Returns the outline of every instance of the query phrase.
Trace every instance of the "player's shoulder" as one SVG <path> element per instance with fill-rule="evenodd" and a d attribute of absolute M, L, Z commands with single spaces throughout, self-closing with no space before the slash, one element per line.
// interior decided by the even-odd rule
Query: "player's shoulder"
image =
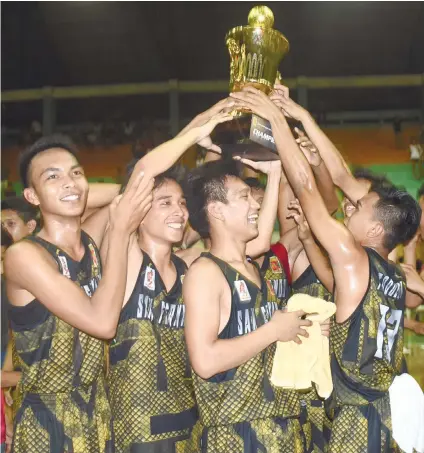
<path fill-rule="evenodd" d="M 206 281 L 211 280 L 211 276 L 212 277 L 222 274 L 218 265 L 211 259 L 206 256 L 201 255 L 201 256 L 194 260 L 189 269 L 187 273 L 187 277 L 192 276 L 200 277 L 204 276 L 208 277 L 204 280 Z"/>
<path fill-rule="evenodd" d="M 33 267 L 43 262 L 45 263 L 50 261 L 48 252 L 42 247 L 36 243 L 25 239 L 23 239 L 11 245 L 6 251 L 4 259 L 5 269 L 17 266 L 19 267 L 19 272 L 28 267 Z"/>

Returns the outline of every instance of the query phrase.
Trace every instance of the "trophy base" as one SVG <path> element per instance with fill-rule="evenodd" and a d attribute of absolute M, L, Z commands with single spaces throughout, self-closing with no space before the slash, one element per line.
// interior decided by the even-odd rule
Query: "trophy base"
<path fill-rule="evenodd" d="M 252 113 L 243 112 L 241 116 L 237 116 L 231 123 L 236 127 L 231 130 L 227 129 L 221 133 L 218 130 L 216 140 L 222 150 L 223 158 L 231 158 L 237 156 L 255 161 L 264 161 L 279 160 L 279 155 L 275 148 L 271 149 L 269 146 L 265 146 L 267 142 L 262 143 L 255 140 L 251 140 L 252 120 Z"/>

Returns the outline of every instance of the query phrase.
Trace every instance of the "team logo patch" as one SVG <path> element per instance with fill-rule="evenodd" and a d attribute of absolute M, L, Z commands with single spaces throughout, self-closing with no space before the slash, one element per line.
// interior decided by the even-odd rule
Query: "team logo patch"
<path fill-rule="evenodd" d="M 244 280 L 239 280 L 234 282 L 240 301 L 243 302 L 250 301 L 251 297 L 246 284 Z"/>
<path fill-rule="evenodd" d="M 272 284 L 271 281 L 267 280 L 266 279 L 266 283 L 268 288 L 269 293 L 273 296 L 275 296 L 275 292 Z"/>
<path fill-rule="evenodd" d="M 60 261 L 62 268 L 62 274 L 68 278 L 71 278 L 70 272 L 68 266 L 67 261 L 65 257 L 59 255 L 58 257 Z"/>
<path fill-rule="evenodd" d="M 90 244 L 88 245 L 91 255 L 93 264 L 95 268 L 98 268 L 99 265 L 96 252 L 92 244 Z"/>
<path fill-rule="evenodd" d="M 150 290 L 154 291 L 155 289 L 155 270 L 150 267 L 150 266 L 146 268 L 146 269 L 144 281 L 144 287 L 148 288 Z"/>
<path fill-rule="evenodd" d="M 282 273 L 282 268 L 280 263 L 277 257 L 270 257 L 270 264 L 271 270 L 275 273 Z"/>

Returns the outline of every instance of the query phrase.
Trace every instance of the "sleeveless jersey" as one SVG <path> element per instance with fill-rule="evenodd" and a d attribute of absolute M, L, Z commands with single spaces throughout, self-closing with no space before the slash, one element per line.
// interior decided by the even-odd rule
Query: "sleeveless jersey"
<path fill-rule="evenodd" d="M 112 413 L 114 420 L 114 428 L 117 453 L 169 451 L 190 451 L 187 441 L 197 418 L 191 374 L 184 336 L 185 307 L 182 300 L 182 284 L 186 269 L 185 263 L 175 255 L 170 255 L 177 272 L 177 277 L 173 287 L 168 293 L 159 273 L 150 257 L 143 250 L 143 262 L 133 292 L 121 313 L 116 336 L 110 346 L 110 372 L 109 377 Z"/>
<path fill-rule="evenodd" d="M 297 419 L 300 409 L 297 396 L 294 391 L 274 387 L 269 380 L 275 349 L 274 343 L 259 354 L 238 367 L 218 374 L 205 381 L 193 372 L 193 380 L 201 422 L 205 427 L 202 437 L 202 452 L 224 453 L 230 451 L 236 453 L 264 452 L 268 453 L 281 452 L 303 452 L 303 440 L 300 434 L 300 425 Z M 276 296 L 274 291 L 261 276 L 261 288 L 242 275 L 233 267 L 208 252 L 201 255 L 214 261 L 222 271 L 230 287 L 232 296 L 230 317 L 228 323 L 219 335 L 219 339 L 229 339 L 245 335 L 255 330 L 270 320 L 274 311 L 280 309 L 282 302 Z M 291 424 L 290 416 L 296 422 Z"/>
<path fill-rule="evenodd" d="M 110 411 L 104 384 L 104 341 L 92 337 L 71 326 L 53 314 L 36 299 L 24 307 L 10 306 L 10 317 L 19 365 L 22 371 L 22 378 L 20 384 L 23 394 L 23 402 L 16 415 L 13 448 L 13 453 L 97 453 L 112 452 L 110 417 Z M 101 275 L 101 264 L 97 247 L 90 237 L 82 231 L 81 237 L 85 252 L 81 261 L 77 262 L 61 249 L 37 236 L 30 236 L 24 239 L 34 242 L 47 250 L 56 261 L 60 273 L 73 281 L 90 296 L 97 288 Z"/>
<path fill-rule="evenodd" d="M 261 273 L 263 276 L 268 287 L 268 291 L 275 294 L 279 301 L 279 307 L 282 308 L 286 306 L 290 292 L 290 288 L 287 276 L 283 266 L 279 259 L 273 251 L 269 250 L 265 255 L 261 268 Z"/>
<path fill-rule="evenodd" d="M 373 453 L 398 451 L 395 441 L 391 438 L 391 417 L 388 390 L 396 375 L 401 373 L 403 354 L 403 330 L 406 288 L 405 276 L 399 267 L 385 260 L 374 250 L 366 248 L 369 260 L 370 274 L 368 288 L 360 304 L 348 319 L 341 323 L 333 323 L 330 341 L 331 364 L 334 388 L 330 408 L 334 409 L 334 418 L 329 451 L 340 452 L 368 452 Z M 342 444 L 348 435 L 353 432 L 351 446 L 347 450 Z"/>
<path fill-rule="evenodd" d="M 309 265 L 306 269 L 292 284 L 293 293 L 298 293 L 305 294 L 323 299 L 327 301 L 332 301 L 333 296 L 323 285 L 318 278 L 311 265 Z"/>

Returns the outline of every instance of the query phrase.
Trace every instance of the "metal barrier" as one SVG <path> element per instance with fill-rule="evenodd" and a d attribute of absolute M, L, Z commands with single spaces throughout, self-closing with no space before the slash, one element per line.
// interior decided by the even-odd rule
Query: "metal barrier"
<path fill-rule="evenodd" d="M 43 104 L 43 133 L 48 134 L 53 132 L 55 124 L 55 101 L 63 99 L 127 96 L 128 95 L 159 94 L 169 93 L 170 123 L 170 131 L 174 135 L 178 132 L 179 122 L 179 93 L 224 93 L 228 91 L 228 81 L 224 80 L 212 81 L 181 81 L 173 79 L 166 82 L 150 82 L 134 84 L 126 84 L 87 86 L 61 87 L 46 87 L 35 89 L 2 91 L 2 102 L 24 102 L 41 100 Z M 302 105 L 307 108 L 308 98 L 308 90 L 359 88 L 357 89 L 399 87 L 421 87 L 422 94 L 421 105 L 421 120 L 424 116 L 424 73 L 412 75 L 357 76 L 349 77 L 308 77 L 288 78 L 283 81 L 291 89 L 297 89 L 298 98 Z"/>

